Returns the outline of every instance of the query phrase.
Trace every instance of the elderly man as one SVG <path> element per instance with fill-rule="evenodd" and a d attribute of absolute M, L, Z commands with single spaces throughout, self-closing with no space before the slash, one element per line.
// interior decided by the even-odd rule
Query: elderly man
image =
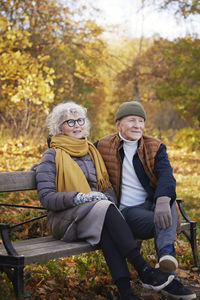
<path fill-rule="evenodd" d="M 145 126 L 146 114 L 142 105 L 139 102 L 134 101 L 130 102 L 125 102 L 120 105 L 116 114 L 116 125 L 118 132 L 102 138 L 95 144 L 102 155 L 108 171 L 110 179 L 116 193 L 118 201 L 118 205 L 132 232 L 135 238 L 140 239 L 147 239 L 154 238 L 156 251 L 158 256 L 158 266 L 163 271 L 170 272 L 174 272 L 178 266 L 175 250 L 174 243 L 176 237 L 177 219 L 177 213 L 175 204 L 176 194 L 176 184 L 166 150 L 166 146 L 161 141 L 157 139 L 143 134 Z M 196 299 L 196 295 L 182 284 L 177 277 L 165 288 L 161 291 L 166 295 L 174 299 L 182 299 L 187 300 Z"/>

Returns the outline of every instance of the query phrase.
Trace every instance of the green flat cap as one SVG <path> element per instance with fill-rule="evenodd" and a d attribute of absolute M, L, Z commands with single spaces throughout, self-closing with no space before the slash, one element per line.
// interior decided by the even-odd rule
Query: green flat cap
<path fill-rule="evenodd" d="M 133 115 L 143 117 L 145 121 L 146 119 L 146 114 L 143 107 L 140 102 L 134 101 L 130 101 L 132 102 L 125 102 L 120 105 L 116 113 L 115 121 L 122 119 L 123 117 Z"/>

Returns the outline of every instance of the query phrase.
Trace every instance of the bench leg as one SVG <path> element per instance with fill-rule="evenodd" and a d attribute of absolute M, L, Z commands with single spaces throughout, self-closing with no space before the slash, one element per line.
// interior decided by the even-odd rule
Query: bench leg
<path fill-rule="evenodd" d="M 24 298 L 24 278 L 23 280 L 24 275 L 23 268 L 25 267 L 18 266 L 17 267 L 5 268 L 3 268 L 3 270 L 7 275 L 11 282 L 12 282 L 15 293 L 15 295 L 17 300 L 23 300 Z"/>
<path fill-rule="evenodd" d="M 190 242 L 193 254 L 194 259 L 194 263 L 196 267 L 199 267 L 198 254 L 197 246 L 196 237 L 196 223 L 192 223 L 194 224 L 191 224 L 190 231 Z"/>
<path fill-rule="evenodd" d="M 17 256 L 19 257 L 13 256 L 0 256 L 0 271 L 4 272 L 7 274 L 8 278 L 12 283 L 14 289 L 15 295 L 17 300 L 21 300 L 24 299 L 24 257 L 22 256 Z"/>
<path fill-rule="evenodd" d="M 182 232 L 188 240 L 190 243 L 193 255 L 194 261 L 194 265 L 197 267 L 199 267 L 198 256 L 197 244 L 196 239 L 196 222 L 190 222 L 190 232 L 185 231 L 187 230 L 182 230 Z"/>

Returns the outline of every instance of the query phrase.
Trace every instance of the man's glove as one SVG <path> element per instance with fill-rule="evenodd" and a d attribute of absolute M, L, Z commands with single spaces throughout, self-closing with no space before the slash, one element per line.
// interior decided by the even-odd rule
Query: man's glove
<path fill-rule="evenodd" d="M 161 229 L 165 229 L 170 226 L 172 225 L 172 218 L 170 204 L 170 198 L 165 196 L 161 196 L 163 197 L 158 197 L 157 200 L 154 213 L 154 223 Z"/>
<path fill-rule="evenodd" d="M 74 204 L 77 205 L 81 204 L 95 200 L 108 200 L 108 199 L 103 193 L 99 192 L 90 192 L 86 194 L 84 193 L 78 193 L 74 198 Z"/>

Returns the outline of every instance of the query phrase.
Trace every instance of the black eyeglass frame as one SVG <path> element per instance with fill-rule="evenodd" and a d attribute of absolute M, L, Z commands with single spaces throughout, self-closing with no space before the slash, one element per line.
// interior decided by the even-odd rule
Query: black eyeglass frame
<path fill-rule="evenodd" d="M 69 127 L 74 127 L 76 123 L 76 121 L 79 126 L 83 126 L 85 123 L 85 118 L 80 118 L 76 120 L 72 119 L 66 120 L 62 123 L 63 126 L 66 122 Z M 70 124 L 71 122 L 71 126 Z"/>

